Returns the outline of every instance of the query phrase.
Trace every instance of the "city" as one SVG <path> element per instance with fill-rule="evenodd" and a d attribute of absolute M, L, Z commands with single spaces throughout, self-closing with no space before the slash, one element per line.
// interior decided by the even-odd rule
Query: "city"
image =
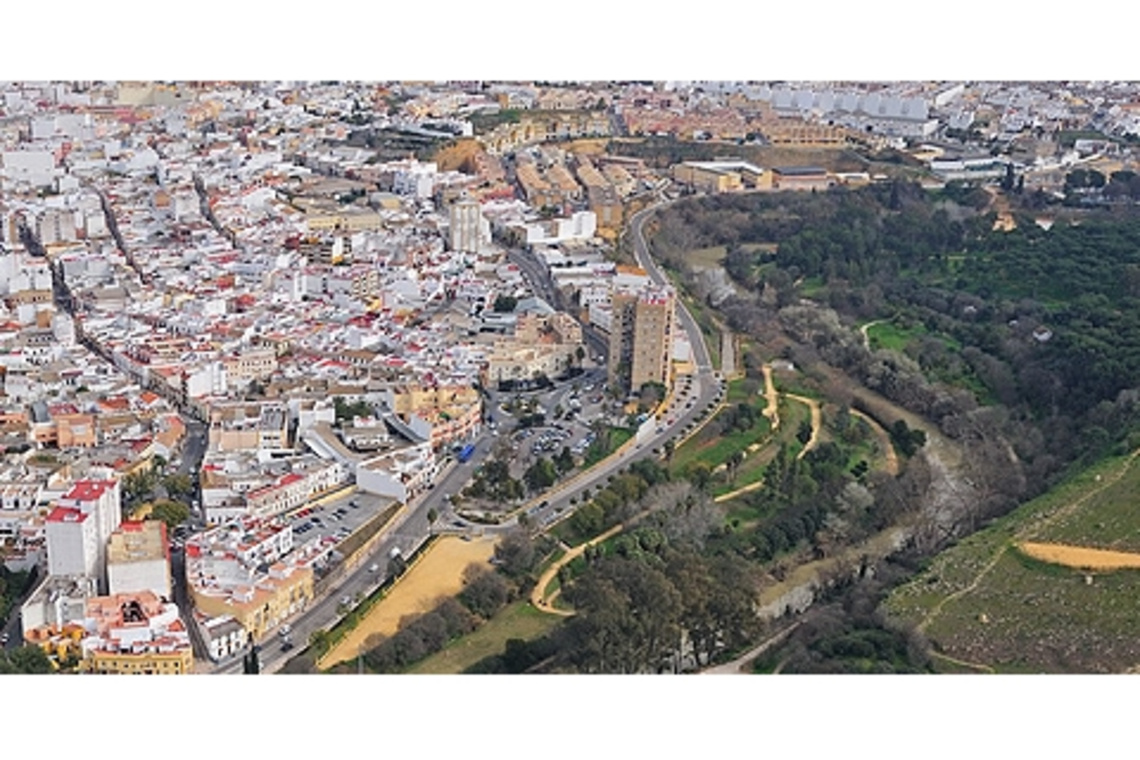
<path fill-rule="evenodd" d="M 521 648 L 528 669 L 554 663 L 552 672 L 699 672 L 747 661 L 764 673 L 798 662 L 790 653 L 763 667 L 762 652 L 799 633 L 781 621 L 808 610 L 853 562 L 858 575 L 907 551 L 928 557 L 1035 496 L 1066 460 L 1044 442 L 1029 452 L 1010 419 L 1059 412 L 1063 371 L 1042 363 L 1038 376 L 1015 376 L 1018 360 L 1074 339 L 1054 290 L 1010 286 L 1002 303 L 989 303 L 1009 264 L 973 290 L 967 248 L 991 234 L 1038 235 L 1129 215 L 1139 202 L 1140 87 L 1134 83 L 956 82 L 69 82 L 0 84 L 0 620 L 5 657 L 43 672 L 163 674 L 408 671 L 386 663 L 383 645 L 400 634 L 364 623 L 447 547 L 487 547 L 480 573 L 505 572 L 503 599 L 549 616 Z M 688 611 L 653 623 L 645 649 L 559 656 L 535 644 L 571 616 L 585 622 L 603 594 L 590 580 L 590 564 L 649 553 L 665 568 L 693 561 L 688 581 L 722 603 L 715 625 Z M 1129 390 L 1120 368 L 1052 428 L 1017 431 L 1032 441 L 1063 435 L 1088 442 L 1086 465 L 1128 435 L 1111 422 Z M 968 460 L 973 468 L 946 487 L 968 495 L 914 511 L 941 474 Z M 976 439 L 978 451 L 1025 466 L 1012 486 L 957 449 Z M 681 534 L 674 510 L 706 520 L 689 556 L 659 547 Z M 464 636 L 489 627 L 507 601 L 477 611 Z M 952 322 L 992 319 L 1006 332 L 995 338 Z M 890 666 L 929 672 L 940 653 Z M 929 276 L 930 293 L 888 278 Z M 514 571 L 505 545 L 535 555 Z M 971 668 L 968 650 L 940 660 Z M 471 575 L 459 587 L 500 588 Z M 1094 408 L 1098 433 L 1077 427 Z M 1108 276 L 1115 283 L 1137 279 L 1131 268 Z M 976 414 L 1001 403 L 1018 414 Z M 789 586 L 807 566 L 819 577 Z M 941 606 L 915 628 L 925 633 Z"/>

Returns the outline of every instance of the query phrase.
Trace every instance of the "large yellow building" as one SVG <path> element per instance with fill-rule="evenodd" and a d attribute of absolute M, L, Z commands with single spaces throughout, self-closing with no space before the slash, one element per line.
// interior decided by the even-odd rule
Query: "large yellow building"
<path fill-rule="evenodd" d="M 80 666 L 82 672 L 101 674 L 177 675 L 193 673 L 193 654 L 189 647 L 164 651 L 144 651 L 137 654 L 112 652 L 94 651 L 83 660 Z"/>
<path fill-rule="evenodd" d="M 186 544 L 186 570 L 187 588 L 197 610 L 209 618 L 231 616 L 245 629 L 252 640 L 260 640 L 288 618 L 308 606 L 313 599 L 314 577 L 311 565 L 320 553 L 305 546 L 293 552 L 293 531 L 288 525 L 251 519 L 244 519 L 207 531 Z"/>
<path fill-rule="evenodd" d="M 208 617 L 232 616 L 248 633 L 251 639 L 259 641 L 285 620 L 311 603 L 313 598 L 313 574 L 311 568 L 275 563 L 265 576 L 225 589 L 212 589 L 199 585 L 189 585 L 191 596 L 196 608 Z"/>

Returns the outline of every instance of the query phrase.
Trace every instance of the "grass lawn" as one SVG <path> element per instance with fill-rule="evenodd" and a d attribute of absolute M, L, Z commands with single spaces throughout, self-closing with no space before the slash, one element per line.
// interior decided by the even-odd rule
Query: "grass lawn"
<path fill-rule="evenodd" d="M 486 657 L 504 652 L 507 639 L 533 640 L 547 633 L 562 621 L 562 617 L 537 610 L 526 601 L 518 601 L 506 607 L 474 632 L 451 643 L 445 649 L 413 666 L 406 672 L 418 674 L 457 674 Z"/>
<path fill-rule="evenodd" d="M 685 254 L 685 258 L 688 264 L 695 269 L 705 269 L 719 266 L 727 254 L 727 250 L 725 246 L 716 246 L 712 247 L 690 250 Z"/>
<path fill-rule="evenodd" d="M 1063 543 L 1092 548 L 1129 552 L 1140 552 L 1140 512 L 1137 508 L 1137 495 L 1140 491 L 1140 464 L 1134 460 L 1132 465 L 1121 478 L 1092 496 L 1081 508 L 1054 523 L 1034 536 L 1035 540 L 1054 543 Z"/>
<path fill-rule="evenodd" d="M 893 322 L 883 322 L 870 326 L 867 330 L 868 339 L 873 350 L 884 348 L 902 353 L 910 342 L 917 337 L 926 333 L 925 327 L 921 323 L 909 328 L 904 328 Z"/>
<path fill-rule="evenodd" d="M 826 292 L 826 286 L 822 277 L 805 278 L 800 284 L 799 289 L 801 297 L 812 299 L 817 299 L 821 293 Z"/>
<path fill-rule="evenodd" d="M 758 395 L 762 397 L 763 391 L 763 380 L 747 380 L 743 378 L 739 378 L 729 381 L 726 396 L 726 403 L 733 404 L 755 401 Z M 764 408 L 762 405 L 757 408 Z"/>
<path fill-rule="evenodd" d="M 604 448 L 596 443 L 592 445 L 585 451 L 582 468 L 587 468 L 604 459 L 633 437 L 635 431 L 622 427 L 611 427 L 608 447 Z"/>
<path fill-rule="evenodd" d="M 714 468 L 726 462 L 733 453 L 745 450 L 754 443 L 761 442 L 770 434 L 770 424 L 766 417 L 758 416 L 755 424 L 747 432 L 735 429 L 727 435 L 705 438 L 704 431 L 685 442 L 674 454 L 671 464 L 671 470 L 675 473 L 680 473 L 690 464 L 700 461 Z"/>

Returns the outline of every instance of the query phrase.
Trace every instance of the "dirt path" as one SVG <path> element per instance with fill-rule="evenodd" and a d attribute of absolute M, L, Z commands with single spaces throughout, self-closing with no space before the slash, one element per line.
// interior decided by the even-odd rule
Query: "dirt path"
<path fill-rule="evenodd" d="M 866 350 L 870 351 L 871 349 L 868 331 L 873 326 L 891 321 L 886 319 L 879 319 L 868 322 L 859 328 L 859 332 L 861 333 L 863 344 Z"/>
<path fill-rule="evenodd" d="M 801 459 L 811 450 L 817 445 L 821 428 L 821 408 L 819 402 L 808 397 L 787 393 L 786 392 L 785 397 L 798 401 L 807 405 L 810 410 L 810 415 L 811 435 L 809 439 L 797 456 L 797 459 Z"/>
<path fill-rule="evenodd" d="M 880 446 L 884 451 L 886 471 L 893 476 L 897 476 L 900 471 L 899 459 L 887 432 L 878 422 L 868 415 L 858 410 L 850 409 L 851 413 L 867 422 L 879 440 Z"/>
<path fill-rule="evenodd" d="M 797 621 L 790 626 L 770 637 L 755 647 L 739 657 L 728 663 L 708 668 L 700 672 L 701 675 L 712 675 L 743 674 L 742 668 L 751 661 L 755 659 L 766 650 L 780 643 L 801 625 L 802 621 Z"/>
<path fill-rule="evenodd" d="M 991 674 L 996 672 L 991 666 L 980 663 L 974 663 L 958 659 L 942 653 L 931 651 L 930 654 L 933 658 L 940 659 L 970 669 Z"/>
<path fill-rule="evenodd" d="M 545 590 L 561 568 L 585 552 L 587 548 L 602 542 L 624 530 L 624 524 L 619 524 L 592 539 L 568 551 L 542 574 L 532 591 L 530 600 L 533 606 L 542 611 L 563 616 L 571 616 L 574 612 L 553 608 L 553 602 L 560 592 L 560 588 L 548 598 L 545 597 Z"/>
<path fill-rule="evenodd" d="M 773 434 L 779 428 L 778 395 L 773 382 L 771 368 L 767 363 L 762 366 L 762 372 L 764 377 L 766 405 L 762 413 L 769 419 Z"/>
<path fill-rule="evenodd" d="M 764 486 L 763 479 L 724 494 L 714 497 L 713 502 L 718 503 L 728 501 L 741 495 L 747 493 L 757 490 Z"/>
<path fill-rule="evenodd" d="M 367 638 L 376 632 L 388 636 L 395 634 L 401 620 L 405 616 L 429 611 L 441 597 L 455 595 L 462 589 L 464 572 L 472 564 L 489 565 L 498 538 L 494 536 L 465 541 L 457 537 L 445 537 L 427 551 L 419 562 L 394 584 L 389 592 L 354 629 L 319 661 L 318 668 L 325 669 L 337 663 L 357 657 Z"/>

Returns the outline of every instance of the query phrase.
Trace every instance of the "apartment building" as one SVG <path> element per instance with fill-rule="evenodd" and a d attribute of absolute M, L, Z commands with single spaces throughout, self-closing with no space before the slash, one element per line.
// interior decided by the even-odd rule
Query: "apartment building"
<path fill-rule="evenodd" d="M 609 374 L 610 382 L 618 384 L 635 393 L 646 383 L 670 384 L 675 324 L 675 295 L 671 289 L 650 286 L 637 290 L 619 290 L 612 295 L 612 320 L 611 324 Z"/>
<path fill-rule="evenodd" d="M 227 524 L 201 534 L 186 543 L 186 573 L 188 590 L 197 610 L 211 618 L 230 616 L 242 626 L 253 640 L 261 639 L 287 618 L 304 608 L 312 601 L 314 576 L 311 564 L 316 555 L 303 551 L 293 552 L 293 531 L 288 525 L 245 519 Z"/>
<path fill-rule="evenodd" d="M 171 599 L 171 574 L 169 550 L 165 523 L 154 519 L 141 522 L 124 521 L 110 537 L 107 554 L 108 583 L 110 595 L 149 591 L 163 599 Z"/>
<path fill-rule="evenodd" d="M 482 214 L 480 204 L 468 198 L 463 198 L 453 203 L 449 211 L 449 236 L 450 250 L 468 253 L 480 253 L 489 246 L 491 239 L 489 223 Z"/>
<path fill-rule="evenodd" d="M 79 480 L 59 501 L 47 519 L 48 574 L 58 576 L 85 575 L 96 578 L 100 588 L 106 588 L 107 543 L 121 521 L 121 488 L 118 480 Z"/>

